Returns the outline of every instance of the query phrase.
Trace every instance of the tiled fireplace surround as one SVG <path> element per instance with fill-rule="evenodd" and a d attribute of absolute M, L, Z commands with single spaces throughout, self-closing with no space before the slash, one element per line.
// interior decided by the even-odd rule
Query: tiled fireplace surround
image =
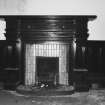
<path fill-rule="evenodd" d="M 55 75 L 56 77 L 54 78 L 58 78 L 58 83 L 64 85 L 68 85 L 68 72 L 69 68 L 67 60 L 69 48 L 69 44 L 67 44 L 55 41 L 45 41 L 47 42 L 37 44 L 33 43 L 32 44 L 30 43 L 31 44 L 27 43 L 25 46 L 25 53 L 26 51 L 25 56 L 25 85 L 32 85 L 37 84 L 39 80 L 38 79 L 36 64 L 36 57 L 58 57 L 59 59 L 59 63 L 58 68 L 59 66 L 58 72 L 59 73 Z M 55 81 L 54 80 L 55 86 L 57 81 L 56 80 Z"/>

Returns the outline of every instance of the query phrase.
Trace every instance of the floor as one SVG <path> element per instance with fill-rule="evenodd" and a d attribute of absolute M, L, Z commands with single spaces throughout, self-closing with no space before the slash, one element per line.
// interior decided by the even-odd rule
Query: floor
<path fill-rule="evenodd" d="M 91 90 L 88 92 L 75 92 L 74 94 L 70 95 L 49 96 L 38 96 L 24 95 L 20 94 L 15 91 L 0 90 L 0 105 L 105 105 L 105 90 L 103 89 L 101 90 Z"/>

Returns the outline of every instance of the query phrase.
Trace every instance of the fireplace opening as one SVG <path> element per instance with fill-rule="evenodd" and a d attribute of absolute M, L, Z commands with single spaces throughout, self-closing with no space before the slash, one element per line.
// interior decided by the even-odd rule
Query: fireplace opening
<path fill-rule="evenodd" d="M 47 57 L 37 56 L 36 59 L 36 70 L 38 85 L 42 86 L 43 87 L 47 87 L 51 88 L 57 86 L 58 85 L 59 77 L 58 79 L 59 69 L 59 57 Z"/>

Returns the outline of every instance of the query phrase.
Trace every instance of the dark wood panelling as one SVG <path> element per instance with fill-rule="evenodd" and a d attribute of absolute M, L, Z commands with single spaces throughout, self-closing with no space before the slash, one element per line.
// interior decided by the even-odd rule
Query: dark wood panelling
<path fill-rule="evenodd" d="M 89 41 L 83 42 L 81 41 L 77 42 L 77 46 L 76 51 L 77 49 L 76 53 L 77 51 L 75 58 L 75 63 L 74 68 L 76 68 L 78 76 L 80 76 L 82 82 L 82 77 L 83 77 L 87 79 L 90 86 L 91 86 L 91 84 L 95 83 L 101 86 L 102 87 L 104 86 L 105 88 L 104 82 L 105 84 L 105 41 L 97 41 L 91 40 L 93 41 Z M 74 73 L 74 77 L 76 82 L 79 82 L 77 77 L 75 75 L 75 70 Z M 84 75 L 85 72 L 89 73 L 88 74 L 87 76 L 86 74 L 86 78 Z M 85 52 L 82 51 L 83 46 L 85 48 Z M 88 71 L 84 71 L 86 68 L 87 70 Z M 80 70 L 82 71 L 79 71 Z"/>
<path fill-rule="evenodd" d="M 80 41 L 76 43 L 77 45 L 76 50 L 75 63 L 75 67 L 84 68 L 88 68 L 89 70 L 89 72 L 99 72 L 103 71 L 104 73 L 105 63 L 104 65 L 105 53 L 104 55 L 105 51 L 105 41 L 85 41 L 85 42 Z M 84 51 L 82 49 L 83 47 Z"/>

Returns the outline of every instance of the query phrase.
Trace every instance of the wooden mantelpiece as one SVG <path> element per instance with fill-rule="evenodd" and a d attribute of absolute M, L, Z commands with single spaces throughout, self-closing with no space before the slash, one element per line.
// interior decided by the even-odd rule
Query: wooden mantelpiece
<path fill-rule="evenodd" d="M 53 16 L 53 15 L 42 15 L 38 16 L 2 16 L 5 18 L 7 25 L 7 29 L 6 27 L 7 35 L 6 33 L 7 40 L 15 40 L 19 37 L 24 41 L 29 41 L 46 40 L 68 40 L 72 38 L 70 37 L 74 37 L 78 40 L 82 39 L 85 40 L 86 40 L 88 36 L 87 22 L 96 18 L 96 16 L 76 15 L 67 15 L 62 16 L 58 15 Z"/>
<path fill-rule="evenodd" d="M 21 43 L 20 52 L 17 52 L 21 54 L 20 61 L 20 66 L 19 66 L 21 71 L 20 74 L 21 78 L 25 78 L 24 83 L 26 85 L 32 85 L 36 83 L 35 77 L 36 79 L 37 75 L 34 73 L 36 72 L 35 65 L 36 60 L 35 60 L 37 56 L 52 57 L 57 57 L 60 59 L 59 62 L 59 66 L 61 66 L 59 70 L 59 79 L 57 80 L 61 81 L 57 83 L 61 84 L 66 85 L 69 85 L 71 81 L 71 76 L 74 66 L 74 43 L 86 42 L 89 35 L 88 34 L 88 26 L 87 28 L 88 21 L 94 20 L 97 17 L 95 16 L 87 16 L 83 15 L 77 16 L 67 15 L 69 16 L 64 16 L 54 15 L 56 16 L 50 15 L 44 15 L 40 16 L 2 16 L 6 21 L 6 39 L 11 42 L 16 43 L 15 41 L 17 41 L 17 43 Z M 50 48 L 54 46 L 56 46 L 56 53 L 54 52 L 54 48 L 50 49 Z M 35 51 L 41 53 L 39 54 L 35 53 Z M 37 48 L 39 45 L 42 49 Z M 53 44 L 50 42 L 53 42 L 57 44 Z M 67 82 L 67 83 L 65 82 L 66 80 Z M 28 75 L 27 73 L 28 71 Z"/>

